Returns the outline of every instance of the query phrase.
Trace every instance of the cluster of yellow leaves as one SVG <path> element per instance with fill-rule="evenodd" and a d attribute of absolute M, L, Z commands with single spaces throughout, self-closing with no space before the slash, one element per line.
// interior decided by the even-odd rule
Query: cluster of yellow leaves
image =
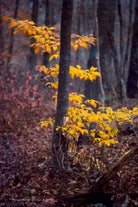
<path fill-rule="evenodd" d="M 51 118 L 50 118 L 46 121 L 42 121 L 40 122 L 41 128 L 43 127 L 47 127 L 46 128 L 50 126 L 53 126 L 54 122 L 55 121 Z"/>
<path fill-rule="evenodd" d="M 125 121 L 126 121 L 130 123 L 130 124 L 134 121 L 134 117 L 138 116 L 138 108 L 134 107 L 131 111 L 126 108 L 118 109 L 117 111 L 113 111 L 110 107 L 105 108 L 104 113 L 103 114 L 103 110 L 99 110 L 96 114 L 91 107 L 88 107 L 84 104 L 87 102 L 92 103 L 93 107 L 97 103 L 93 100 L 91 100 L 84 102 L 83 100 L 84 96 L 73 93 L 73 94 L 70 95 L 69 101 L 73 103 L 75 105 L 68 108 L 68 118 L 66 122 L 62 128 L 62 132 L 69 140 L 69 151 L 73 156 L 76 152 L 77 146 L 76 144 L 80 135 L 81 134 L 85 134 L 89 136 L 90 140 L 93 140 L 93 144 L 97 142 L 99 143 L 99 146 L 105 145 L 109 147 L 111 144 L 115 144 L 118 143 L 117 139 L 115 138 L 119 132 L 119 131 L 116 126 L 117 122 L 120 126 L 124 120 Z M 91 128 L 92 124 L 94 124 L 94 128 L 93 129 Z"/>
<path fill-rule="evenodd" d="M 72 34 L 71 38 L 72 36 L 72 43 L 71 43 L 74 50 L 77 51 L 79 47 L 84 47 L 87 51 L 88 47 L 88 44 L 92 44 L 95 45 L 96 37 L 95 39 L 91 33 L 89 37 L 87 36 L 81 36 L 76 34 Z"/>
<path fill-rule="evenodd" d="M 96 70 L 98 69 L 92 66 L 89 70 L 82 70 L 80 65 L 76 65 L 76 67 L 72 66 L 70 66 L 70 73 L 72 80 L 75 76 L 78 77 L 81 79 L 85 79 L 86 80 L 88 79 L 92 81 L 96 79 L 97 76 L 101 77 L 100 73 Z"/>
<path fill-rule="evenodd" d="M 10 29 L 14 28 L 14 35 L 18 32 L 20 31 L 26 35 L 30 36 L 29 37 L 34 39 L 36 41 L 31 46 L 35 48 L 35 53 L 37 54 L 41 49 L 42 51 L 42 53 L 47 52 L 50 54 L 52 54 L 53 51 L 59 51 L 60 39 L 60 37 L 58 33 L 53 31 L 56 29 L 53 27 L 42 26 L 36 27 L 34 22 L 33 21 L 23 20 L 17 20 L 6 17 L 1 18 L 5 21 L 10 21 L 9 27 L 8 28 Z"/>
<path fill-rule="evenodd" d="M 92 81 L 96 79 L 97 76 L 101 77 L 100 73 L 97 70 L 97 68 L 93 67 L 90 68 L 90 70 L 85 70 L 81 69 L 81 66 L 80 65 L 76 65 L 76 67 L 72 66 L 70 66 L 70 68 L 69 73 L 72 79 L 75 77 L 80 77 L 78 78 L 87 80 L 88 79 Z M 57 78 L 58 77 L 59 69 L 59 65 L 57 64 L 54 65 L 56 66 L 50 67 L 48 68 L 43 65 L 38 65 L 37 67 L 39 70 L 39 72 L 43 72 L 46 76 L 45 80 L 46 79 L 47 81 L 49 77 Z M 48 82 L 47 85 L 50 85 L 56 89 L 58 88 L 58 83 L 57 81 L 56 83 L 54 78 L 54 83 L 52 82 Z"/>
<path fill-rule="evenodd" d="M 10 22 L 9 27 L 9 29 L 13 29 L 14 27 L 14 34 L 15 34 L 20 31 L 29 36 L 29 37 L 34 39 L 36 41 L 31 46 L 35 48 L 35 52 L 37 54 L 41 49 L 42 53 L 46 52 L 50 54 L 50 61 L 54 58 L 59 58 L 60 42 L 60 36 L 57 31 L 55 33 L 56 27 L 52 27 L 42 26 L 37 27 L 33 21 L 23 20 L 18 20 L 6 17 L 5 15 L 3 18 L 2 16 L 3 21 L 8 21 Z M 72 40 L 71 44 L 74 50 L 76 51 L 79 47 L 83 47 L 86 49 L 88 49 L 88 44 L 94 44 L 95 40 L 96 40 L 91 33 L 89 36 L 82 36 L 74 34 L 72 34 Z"/>

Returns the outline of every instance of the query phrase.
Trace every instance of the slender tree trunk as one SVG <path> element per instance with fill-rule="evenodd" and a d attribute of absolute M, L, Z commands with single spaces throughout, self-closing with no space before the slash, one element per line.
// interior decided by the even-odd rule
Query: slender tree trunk
<path fill-rule="evenodd" d="M 12 56 L 13 49 L 14 45 L 14 29 L 12 29 L 10 38 L 9 49 L 8 51 L 9 55 L 7 61 L 7 66 L 8 66 L 11 60 Z M 13 18 L 16 19 L 18 14 L 19 2 L 19 0 L 16 0 L 15 7 L 15 9 Z"/>
<path fill-rule="evenodd" d="M 73 0 L 63 0 L 63 4 L 61 22 L 61 30 L 60 51 L 60 59 L 59 68 L 58 87 L 58 91 L 57 106 L 55 122 L 53 137 L 53 165 L 55 169 L 58 169 L 59 167 L 63 168 L 67 166 L 67 149 L 68 149 L 66 137 L 65 139 L 64 135 L 63 137 L 60 129 L 57 130 L 57 126 L 62 127 L 63 125 L 63 118 L 67 116 L 68 108 L 68 104 L 69 84 L 69 67 L 70 63 L 71 47 L 71 28 L 72 16 L 73 4 Z"/>
<path fill-rule="evenodd" d="M 94 24 L 95 36 L 97 40 L 96 45 L 97 46 L 93 46 L 92 44 L 90 51 L 88 62 L 88 67 L 89 69 L 92 65 L 93 66 L 97 67 L 99 72 L 101 73 L 100 57 L 99 44 L 99 29 L 97 17 L 97 9 L 96 2 L 97 1 L 93 0 L 93 6 L 94 22 L 95 26 Z M 104 107 L 105 95 L 103 87 L 102 78 L 97 77 L 97 79 L 96 80 L 92 82 L 88 80 L 86 81 L 85 82 L 85 95 L 87 99 L 94 99 L 99 101 L 99 97 L 102 105 L 102 107 Z"/>
<path fill-rule="evenodd" d="M 120 25 L 120 52 L 118 53 L 117 49 L 113 35 L 109 30 L 108 35 L 112 51 L 112 55 L 113 57 L 116 74 L 117 79 L 117 83 L 118 97 L 120 101 L 127 101 L 127 93 L 126 88 L 128 76 L 128 71 L 130 59 L 130 55 L 131 45 L 132 41 L 133 27 L 135 12 L 135 5 L 136 1 L 134 0 L 133 1 L 129 0 L 128 11 L 128 19 L 129 20 L 125 21 L 126 15 L 126 13 L 124 17 L 123 14 L 123 5 L 121 0 L 118 0 L 118 10 Z"/>
<path fill-rule="evenodd" d="M 3 31 L 2 18 L 1 20 L 2 14 L 2 0 L 0 0 L 0 32 L 1 30 L 0 35 L 0 62 L 2 62 L 1 57 L 2 59 L 2 53 L 4 49 L 4 42 Z"/>
<path fill-rule="evenodd" d="M 127 84 L 127 91 L 128 97 L 133 98 L 138 98 L 138 25 L 137 27 L 138 23 L 138 0 L 136 0 L 135 17 L 135 19 L 133 27 L 133 34 L 132 41 L 131 54 L 130 59 L 129 72 Z"/>
<path fill-rule="evenodd" d="M 93 1 L 95 9 L 94 15 L 95 19 L 95 28 L 97 41 L 96 46 L 96 61 L 98 69 L 98 71 L 102 74 L 101 70 L 100 59 L 100 51 L 99 38 L 99 34 L 100 34 L 98 21 L 97 16 L 97 12 L 96 12 L 97 10 L 96 1 L 94 0 Z M 105 104 L 105 102 L 104 104 L 105 100 L 105 93 L 103 87 L 102 78 L 98 78 L 98 84 L 100 92 L 101 98 L 101 104 L 103 108 Z"/>
<path fill-rule="evenodd" d="M 135 13 L 135 5 L 136 1 L 134 0 L 129 0 L 129 13 L 128 26 L 127 35 L 127 39 L 126 44 L 124 40 L 125 34 L 124 36 L 125 31 L 124 24 L 124 18 L 126 18 L 122 16 L 123 8 L 121 8 L 121 4 L 120 0 L 118 0 L 118 10 L 120 22 L 120 50 L 121 60 L 120 65 L 121 81 L 122 93 L 122 97 L 125 102 L 127 101 L 127 94 L 126 87 L 128 76 L 128 72 L 130 60 L 130 54 L 132 42 L 133 28 L 134 19 Z"/>
<path fill-rule="evenodd" d="M 45 24 L 46 26 L 50 26 L 50 1 L 49 0 L 45 0 Z M 45 52 L 43 55 L 43 65 L 46 65 L 44 66 L 49 67 L 49 53 Z"/>
<path fill-rule="evenodd" d="M 32 72 L 33 76 L 32 84 L 35 84 L 36 80 L 35 81 L 36 72 L 35 68 L 37 64 L 37 56 L 34 51 L 34 49 L 32 46 L 30 49 L 29 63 L 30 67 L 30 71 Z M 34 23 L 35 21 L 36 26 L 37 25 L 38 15 L 39 4 L 39 0 L 33 0 L 32 14 L 31 19 Z M 30 42 L 32 45 L 35 41 L 33 38 L 31 38 Z"/>
<path fill-rule="evenodd" d="M 98 82 L 98 78 L 97 76 L 96 80 L 93 81 L 93 82 L 89 80 L 86 80 L 85 83 L 85 87 L 84 94 L 87 100 L 88 99 L 93 99 L 99 101 L 100 95 Z M 87 68 L 90 68 L 92 66 L 97 67 L 96 56 L 96 47 L 93 45 L 91 45 L 91 48 L 90 48 L 88 61 Z"/>
<path fill-rule="evenodd" d="M 77 1 L 77 34 L 79 34 L 80 36 L 81 31 L 80 33 L 81 19 L 81 14 L 80 9 L 81 11 L 80 5 L 80 1 Z M 76 65 L 77 65 L 79 61 L 80 50 L 78 47 L 78 50 L 76 52 Z"/>

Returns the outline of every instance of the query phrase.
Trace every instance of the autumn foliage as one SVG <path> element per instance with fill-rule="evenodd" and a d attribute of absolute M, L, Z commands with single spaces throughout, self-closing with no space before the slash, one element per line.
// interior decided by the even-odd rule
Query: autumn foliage
<path fill-rule="evenodd" d="M 77 144 L 79 140 L 80 135 L 87 135 L 89 140 L 92 144 L 100 147 L 104 145 L 108 146 L 113 145 L 118 143 L 117 135 L 119 134 L 118 126 L 123 124 L 124 122 L 128 122 L 133 126 L 135 121 L 135 117 L 138 116 L 138 108 L 134 107 L 131 111 L 126 108 L 119 109 L 115 111 L 110 107 L 101 108 L 100 103 L 94 100 L 86 100 L 83 94 L 78 94 L 74 92 L 69 94 L 69 103 L 68 114 L 65 118 L 64 124 L 61 128 L 62 134 L 68 138 L 69 144 L 69 153 L 72 158 L 73 156 L 73 163 L 80 162 L 84 164 L 84 149 L 78 152 Z M 48 27 L 44 26 L 38 27 L 35 26 L 34 22 L 26 20 L 18 20 L 10 19 L 7 17 L 3 17 L 3 20 L 9 21 L 9 29 L 14 28 L 14 35 L 18 32 L 22 32 L 30 38 L 34 38 L 35 42 L 30 46 L 34 48 L 36 55 L 40 50 L 42 53 L 47 52 L 50 56 L 49 61 L 59 58 L 60 42 L 60 37 L 55 27 Z M 48 68 L 43 65 L 39 65 L 36 69 L 45 74 L 46 85 L 51 88 L 54 88 L 55 92 L 54 96 L 55 100 L 57 96 L 58 82 L 59 65 L 56 64 Z M 91 68 L 86 70 L 82 69 L 80 65 L 70 66 L 70 76 L 72 79 L 75 77 L 86 80 L 88 79 L 92 81 L 96 79 L 97 77 L 102 78 L 97 68 L 91 66 Z M 91 33 L 89 36 L 83 36 L 72 34 L 72 40 L 71 45 L 75 52 L 82 47 L 88 50 L 89 44 L 93 44 L 96 40 Z M 29 99 L 29 90 L 31 90 L 29 84 L 30 75 L 28 74 L 25 84 L 24 89 L 20 87 L 21 92 L 23 99 Z M 18 92 L 12 87 L 12 97 L 3 96 L 5 100 L 10 99 L 14 99 L 18 102 L 20 108 L 20 100 L 18 96 Z M 53 126 L 54 122 L 55 121 L 51 118 L 40 122 L 41 127 L 46 127 Z M 34 86 L 32 92 L 34 96 L 37 90 L 37 86 Z M 39 104 L 35 102 L 31 102 L 32 105 Z M 93 108 L 98 108 L 97 112 L 94 111 Z M 14 84 L 14 82 L 10 84 Z M 2 86 L 2 79 L 1 84 Z M 87 165 L 88 168 L 88 162 Z"/>

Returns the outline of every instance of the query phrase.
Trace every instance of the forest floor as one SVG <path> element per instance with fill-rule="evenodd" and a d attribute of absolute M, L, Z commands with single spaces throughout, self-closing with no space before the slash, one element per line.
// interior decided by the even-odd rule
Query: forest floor
<path fill-rule="evenodd" d="M 82 190 L 86 188 L 86 184 L 85 179 L 74 174 L 65 173 L 63 177 L 57 176 L 53 177 L 50 173 L 52 164 L 51 160 L 52 130 L 51 128 L 41 128 L 39 123 L 43 117 L 55 116 L 54 101 L 50 100 L 45 103 L 45 108 L 38 108 L 36 113 L 30 108 L 24 113 L 17 114 L 17 116 L 13 120 L 9 118 L 10 114 L 7 110 L 5 114 L 4 107 L 0 107 L 1 118 L 0 123 L 1 124 L 0 131 L 0 207 L 15 207 L 24 206 L 33 207 L 63 206 L 82 206 L 79 204 L 73 204 L 73 198 L 71 204 L 71 199 Z M 138 200 L 136 200 L 136 195 L 138 195 L 137 180 L 137 160 L 138 156 L 136 155 L 133 160 L 123 167 L 116 175 L 114 179 L 109 181 L 104 188 L 105 197 L 107 200 L 108 195 L 117 195 L 121 194 L 129 196 L 129 201 L 131 200 L 131 206 L 138 206 Z M 136 137 L 133 131 L 125 126 L 121 133 L 117 136 L 123 136 L 123 141 L 120 145 L 120 149 L 118 155 L 120 157 L 129 149 L 136 145 L 137 142 Z M 107 149 L 108 157 L 113 156 L 116 152 L 118 146 L 112 146 Z M 137 100 L 129 100 L 129 104 L 130 108 L 137 105 Z M 94 178 L 90 179 L 90 184 Z M 117 207 L 122 206 L 118 204 Z"/>

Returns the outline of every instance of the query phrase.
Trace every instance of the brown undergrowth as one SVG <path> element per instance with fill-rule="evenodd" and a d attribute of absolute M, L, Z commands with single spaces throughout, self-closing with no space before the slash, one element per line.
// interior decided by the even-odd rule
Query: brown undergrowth
<path fill-rule="evenodd" d="M 52 130 L 49 128 L 40 128 L 39 121 L 44 118 L 55 114 L 54 107 L 54 101 L 52 104 L 52 100 L 47 100 L 44 108 L 42 109 L 38 107 L 38 113 L 33 112 L 32 108 L 28 109 L 25 113 L 14 118 L 10 123 L 5 116 L 10 117 L 10 110 L 5 113 L 4 108 L 1 112 L 0 146 L 0 198 L 1 206 L 37 206 L 41 207 L 44 206 L 57 205 L 58 198 L 60 198 L 60 206 L 62 202 L 61 197 L 69 197 L 74 196 L 82 190 L 87 188 L 86 177 L 90 183 L 91 183 L 104 172 L 106 172 L 105 165 L 102 161 L 98 160 L 99 152 L 100 149 L 98 147 L 94 149 L 92 145 L 91 148 L 87 143 L 83 143 L 86 152 L 85 157 L 85 161 L 90 159 L 90 154 L 93 150 L 97 159 L 92 158 L 92 168 L 84 171 L 82 167 L 78 164 L 74 165 L 75 173 L 71 172 L 62 172 L 61 176 L 54 176 L 50 173 L 52 164 L 51 160 Z M 106 184 L 104 188 L 104 193 L 110 193 L 117 194 L 121 193 L 130 194 L 134 194 L 138 193 L 136 180 L 137 174 L 137 156 L 135 156 L 133 160 L 126 165 L 117 173 L 115 177 Z M 110 164 L 115 161 L 131 148 L 136 145 L 137 142 L 135 134 L 129 127 L 125 126 L 120 133 L 120 145 L 114 145 L 106 149 L 106 153 Z M 117 152 L 117 158 L 113 160 L 115 157 Z M 63 199 L 63 204 L 66 202 Z M 14 109 L 16 113 L 16 108 L 14 108 Z"/>

